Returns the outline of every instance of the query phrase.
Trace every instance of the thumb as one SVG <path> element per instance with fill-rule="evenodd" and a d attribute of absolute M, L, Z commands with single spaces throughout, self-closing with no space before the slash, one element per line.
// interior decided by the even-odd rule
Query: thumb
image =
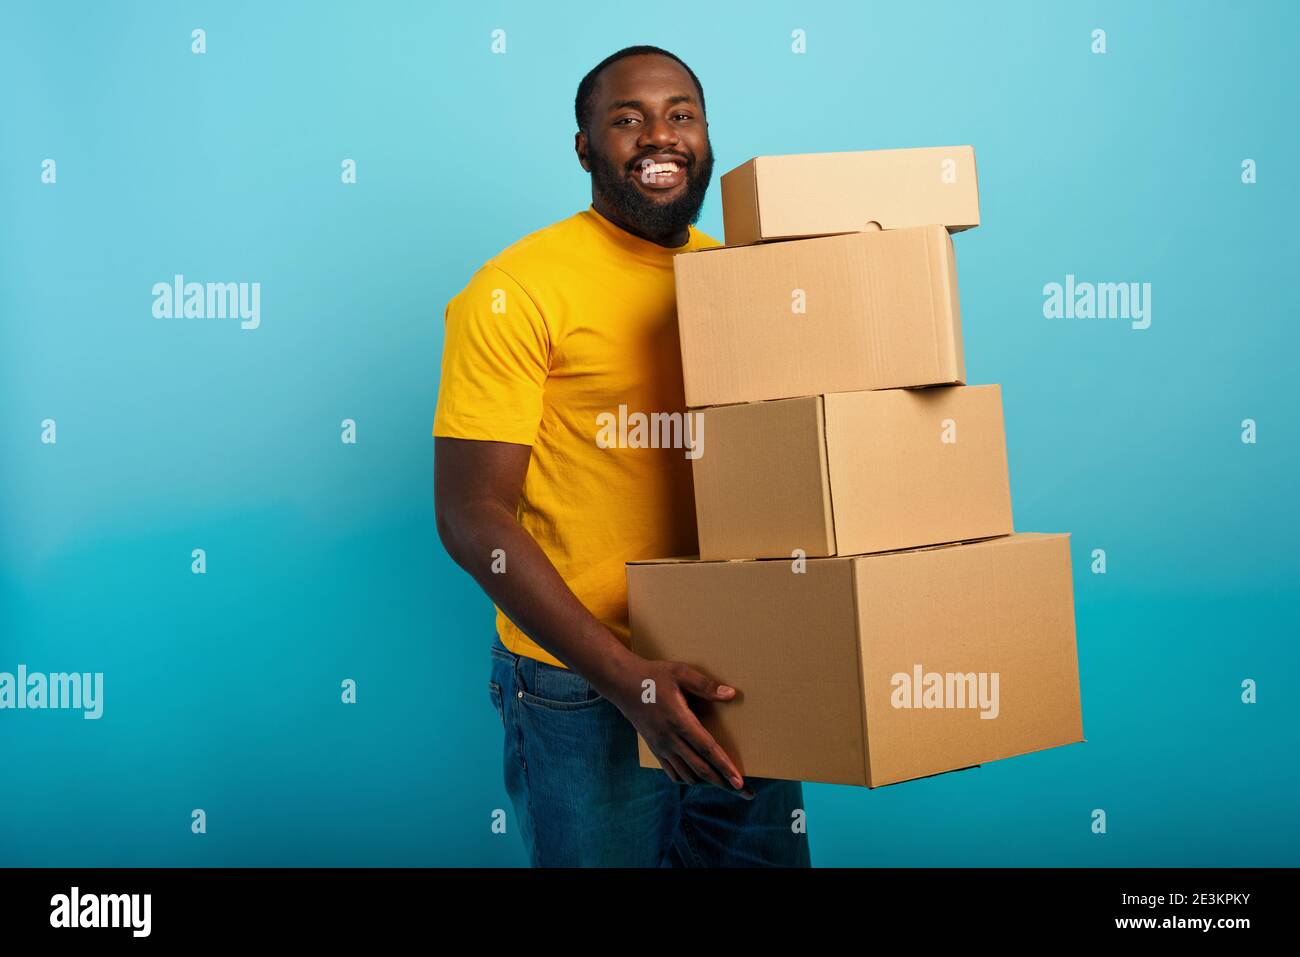
<path fill-rule="evenodd" d="M 696 669 L 682 665 L 678 674 L 679 685 L 686 691 L 695 696 L 709 700 L 718 700 L 722 701 L 734 699 L 737 690 L 729 686 L 720 683 L 708 677 Z"/>

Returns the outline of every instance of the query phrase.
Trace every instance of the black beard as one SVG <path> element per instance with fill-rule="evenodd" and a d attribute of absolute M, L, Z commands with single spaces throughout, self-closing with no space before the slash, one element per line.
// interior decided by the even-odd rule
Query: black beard
<path fill-rule="evenodd" d="M 677 232 L 697 222 L 711 178 L 713 167 L 711 144 L 702 160 L 688 162 L 686 169 L 686 189 L 678 198 L 666 203 L 656 202 L 642 193 L 629 177 L 629 171 L 617 167 L 589 144 L 588 155 L 594 185 L 623 222 L 633 225 L 648 235 L 665 235 Z"/>

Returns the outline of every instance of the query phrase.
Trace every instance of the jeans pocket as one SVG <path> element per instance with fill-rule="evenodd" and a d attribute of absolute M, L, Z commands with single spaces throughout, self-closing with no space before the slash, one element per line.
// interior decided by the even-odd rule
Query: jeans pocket
<path fill-rule="evenodd" d="M 489 681 L 488 685 L 491 702 L 503 725 L 505 721 L 504 714 L 501 686 L 495 681 Z"/>
<path fill-rule="evenodd" d="M 521 659 L 526 664 L 519 669 L 519 689 L 516 695 L 521 702 L 535 707 L 556 711 L 570 711 L 592 708 L 606 702 L 590 683 L 573 671 L 530 659 Z"/>

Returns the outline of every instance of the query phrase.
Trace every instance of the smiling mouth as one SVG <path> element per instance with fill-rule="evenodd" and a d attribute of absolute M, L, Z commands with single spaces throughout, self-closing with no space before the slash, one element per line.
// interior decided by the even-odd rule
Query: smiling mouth
<path fill-rule="evenodd" d="M 668 160 L 657 162 L 650 160 L 644 160 L 634 171 L 635 178 L 644 186 L 653 190 L 664 190 L 671 189 L 682 184 L 685 180 L 686 163 L 673 160 Z"/>

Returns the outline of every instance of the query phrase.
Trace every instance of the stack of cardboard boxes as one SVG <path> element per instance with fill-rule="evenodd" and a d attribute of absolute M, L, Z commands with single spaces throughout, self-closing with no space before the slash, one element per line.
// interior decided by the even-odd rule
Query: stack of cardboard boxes
<path fill-rule="evenodd" d="M 1083 740 L 1068 535 L 1014 533 L 1000 387 L 966 384 L 952 233 L 980 224 L 974 149 L 955 147 L 757 158 L 721 178 L 726 246 L 676 256 L 675 267 L 686 404 L 700 420 L 693 466 L 700 556 L 628 564 L 629 607 L 633 648 L 645 657 L 686 661 L 741 692 L 731 703 L 691 702 L 702 722 L 746 775 L 875 787 Z M 659 766 L 643 740 L 641 764 Z"/>

